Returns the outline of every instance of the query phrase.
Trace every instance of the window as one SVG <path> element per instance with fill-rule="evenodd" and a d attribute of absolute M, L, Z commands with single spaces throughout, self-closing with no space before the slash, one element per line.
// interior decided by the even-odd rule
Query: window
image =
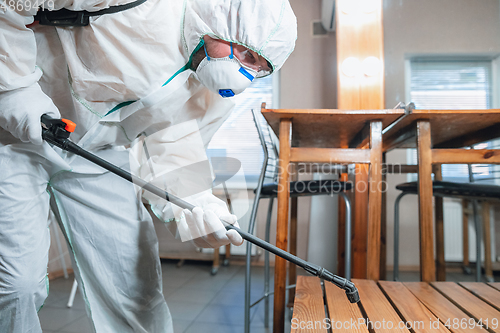
<path fill-rule="evenodd" d="M 490 60 L 434 60 L 425 58 L 410 60 L 410 66 L 409 85 L 410 89 L 409 94 L 410 101 L 414 103 L 417 109 L 486 109 L 491 107 L 492 86 L 491 81 L 492 65 Z M 443 180 L 465 182 L 469 181 L 468 165 L 455 165 L 449 164 L 442 166 L 443 174 Z M 492 180 L 492 168 L 488 165 L 472 165 L 472 171 L 476 181 L 487 181 Z M 408 164 L 417 164 L 416 150 L 412 149 L 408 153 Z M 492 148 L 492 143 L 483 143 L 473 147 L 477 149 Z M 412 179 L 416 180 L 415 174 Z"/>
<path fill-rule="evenodd" d="M 483 109 L 490 108 L 491 100 L 491 61 L 443 61 L 413 60 L 411 63 L 411 75 L 410 100 L 415 103 L 417 109 Z"/>
<path fill-rule="evenodd" d="M 214 157 L 230 157 L 235 158 L 241 161 L 247 183 L 255 183 L 261 171 L 263 160 L 263 153 L 252 115 L 251 109 L 260 109 L 263 102 L 267 103 L 268 108 L 272 108 L 273 96 L 273 76 L 257 79 L 242 93 L 234 97 L 236 105 L 232 113 L 214 136 L 208 147 L 207 154 L 209 158 Z"/>

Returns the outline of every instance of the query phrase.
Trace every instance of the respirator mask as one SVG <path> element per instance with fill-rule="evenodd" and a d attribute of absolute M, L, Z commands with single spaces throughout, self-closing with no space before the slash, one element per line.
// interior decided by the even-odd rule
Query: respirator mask
<path fill-rule="evenodd" d="M 229 56 L 222 58 L 211 58 L 207 53 L 205 45 L 204 46 L 206 57 L 200 63 L 196 71 L 196 75 L 201 83 L 210 90 L 220 95 L 225 98 L 234 96 L 244 91 L 252 82 L 258 74 L 258 72 L 242 64 L 237 57 L 234 56 L 233 49 L 233 45 L 231 42 L 231 53 Z"/>

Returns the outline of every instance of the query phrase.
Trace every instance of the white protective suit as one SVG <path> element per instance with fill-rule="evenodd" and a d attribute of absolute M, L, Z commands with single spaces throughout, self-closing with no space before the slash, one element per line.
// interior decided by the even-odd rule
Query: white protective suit
<path fill-rule="evenodd" d="M 37 313 L 48 294 L 47 259 L 50 239 L 47 224 L 49 202 L 57 215 L 72 254 L 73 265 L 94 332 L 172 332 L 172 320 L 162 294 L 161 274 L 156 237 L 151 218 L 141 203 L 133 186 L 83 159 L 61 151 L 45 143 L 38 145 L 19 141 L 38 134 L 34 127 L 27 132 L 27 126 L 44 113 L 73 120 L 78 126 L 70 139 L 116 165 L 130 169 L 142 177 L 148 178 L 147 169 L 124 148 L 140 135 L 145 135 L 155 143 L 153 160 L 156 168 L 165 173 L 202 160 L 198 148 L 188 142 L 197 141 L 206 148 L 212 136 L 228 116 L 233 106 L 230 99 L 225 99 L 207 90 L 186 67 L 204 35 L 241 44 L 265 57 L 277 71 L 293 50 L 296 34 L 296 20 L 287 0 L 149 0 L 140 6 L 118 13 L 92 17 L 89 26 L 61 28 L 31 25 L 36 10 L 24 7 L 29 1 L 19 1 L 21 11 L 0 7 L 0 128 L 0 198 L 0 328 L 2 332 L 41 332 Z M 126 0 L 54 0 L 55 9 L 62 8 L 93 11 L 130 2 Z M 223 202 L 205 194 L 192 196 L 192 203 L 202 207 Z M 157 214 L 167 218 L 178 217 L 176 210 L 157 207 Z M 183 187 L 181 179 L 172 179 L 174 189 Z M 55 103 L 56 109 L 46 95 Z"/>

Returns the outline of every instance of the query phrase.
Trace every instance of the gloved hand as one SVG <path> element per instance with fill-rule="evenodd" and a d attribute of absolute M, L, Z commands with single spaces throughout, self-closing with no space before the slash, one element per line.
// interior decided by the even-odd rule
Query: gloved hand
<path fill-rule="evenodd" d="M 0 127 L 8 131 L 15 137 L 24 142 L 30 142 L 37 145 L 42 145 L 41 115 L 47 114 L 53 118 L 61 118 L 59 111 L 50 98 L 42 91 L 37 83 L 31 86 L 17 89 L 0 93 Z"/>
<path fill-rule="evenodd" d="M 221 219 L 239 228 L 236 216 L 229 214 L 217 215 L 217 212 L 223 212 L 220 206 L 210 204 L 204 210 L 199 207 L 194 208 L 193 211 L 183 210 L 184 219 L 182 218 L 178 225 L 179 232 L 183 240 L 192 240 L 195 246 L 205 248 L 217 248 L 231 243 L 236 246 L 243 245 L 243 238 L 234 230 L 227 231 L 220 219 Z"/>

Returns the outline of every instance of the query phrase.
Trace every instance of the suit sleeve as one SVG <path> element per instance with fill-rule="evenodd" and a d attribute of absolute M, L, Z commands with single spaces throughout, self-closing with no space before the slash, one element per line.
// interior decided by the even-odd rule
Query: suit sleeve
<path fill-rule="evenodd" d="M 42 74 L 41 70 L 36 67 L 36 43 L 34 33 L 28 26 L 33 23 L 33 16 L 36 12 L 38 8 L 33 8 L 37 1 L 14 1 L 10 2 L 1 0 L 0 5 L 0 92 L 10 91 L 20 88 L 28 87 L 34 84 L 38 81 Z M 18 4 L 18 9 L 13 6 Z"/>

